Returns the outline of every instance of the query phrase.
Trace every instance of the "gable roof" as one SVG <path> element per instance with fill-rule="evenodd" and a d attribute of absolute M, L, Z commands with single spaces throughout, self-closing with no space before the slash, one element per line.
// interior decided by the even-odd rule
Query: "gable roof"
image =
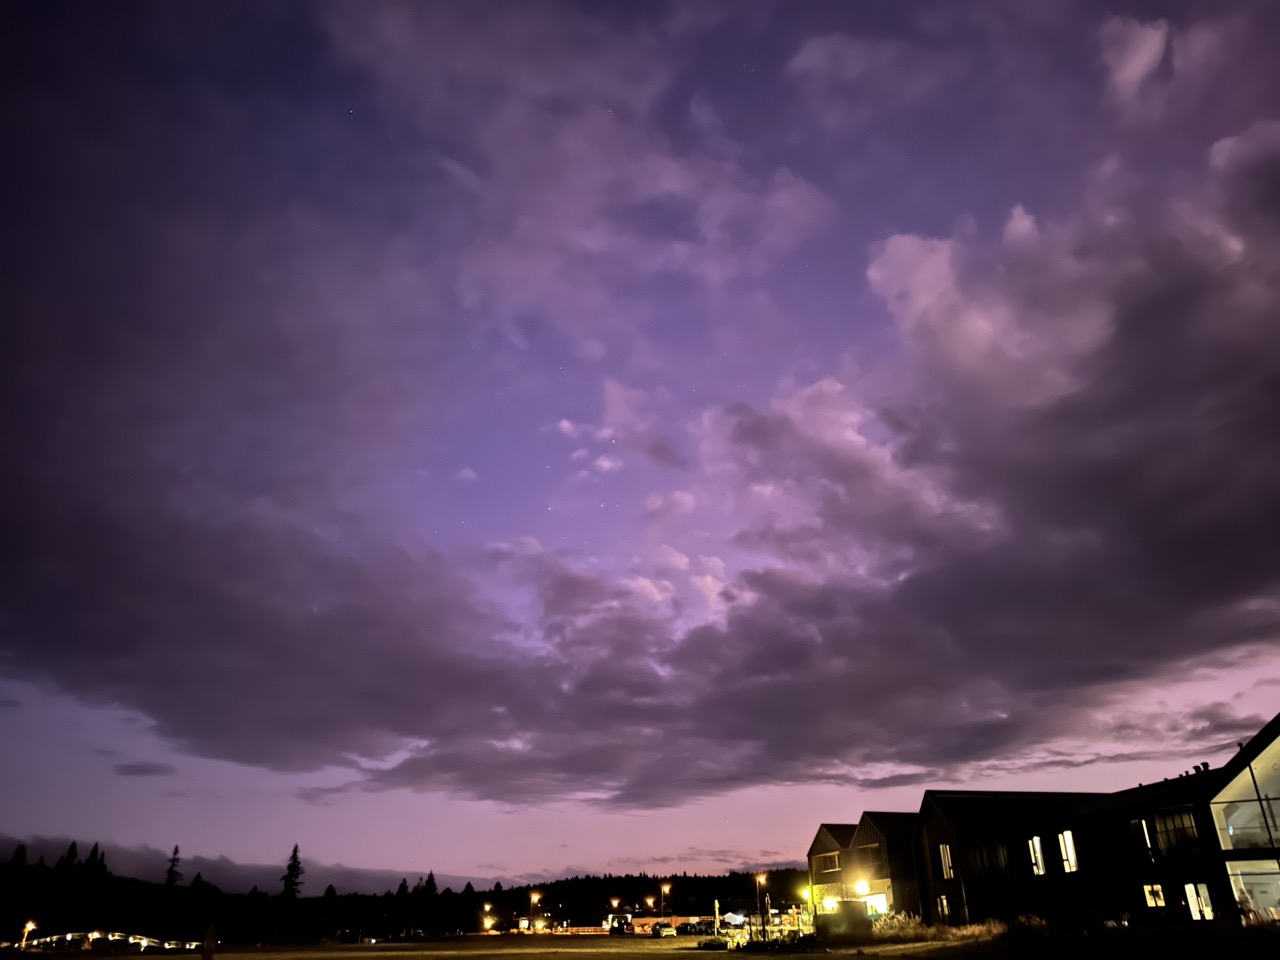
<path fill-rule="evenodd" d="M 839 824 L 825 823 L 820 825 L 808 852 L 808 856 L 838 850 L 847 849 L 852 841 L 857 828 L 857 824 Z"/>
<path fill-rule="evenodd" d="M 915 830 L 919 818 L 916 812 L 867 811 L 863 815 L 858 826 L 857 837 L 858 842 L 873 842 L 877 838 L 891 844 L 903 843 L 908 844 L 913 843 Z"/>

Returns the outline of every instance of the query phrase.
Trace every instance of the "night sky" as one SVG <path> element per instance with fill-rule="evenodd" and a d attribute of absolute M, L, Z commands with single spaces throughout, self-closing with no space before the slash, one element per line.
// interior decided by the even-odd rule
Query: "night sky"
<path fill-rule="evenodd" d="M 1224 758 L 1280 707 L 1280 4 L 1257 2 L 565 2 L 370 3 L 9 3 L 0 16 L 5 139 L 0 361 L 0 831 L 281 864 L 295 842 L 308 862 L 509 881 L 587 871 L 712 872 L 800 861 L 819 821 L 854 821 L 863 809 L 914 809 L 926 787 L 1120 789 Z"/>

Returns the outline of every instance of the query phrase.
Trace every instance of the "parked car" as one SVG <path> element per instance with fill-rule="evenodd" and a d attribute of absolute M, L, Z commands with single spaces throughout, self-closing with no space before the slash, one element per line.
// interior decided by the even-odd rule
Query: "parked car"
<path fill-rule="evenodd" d="M 672 937 L 677 936 L 676 931 L 672 924 L 665 922 L 660 922 L 653 925 L 651 929 L 651 936 L 655 938 Z"/>

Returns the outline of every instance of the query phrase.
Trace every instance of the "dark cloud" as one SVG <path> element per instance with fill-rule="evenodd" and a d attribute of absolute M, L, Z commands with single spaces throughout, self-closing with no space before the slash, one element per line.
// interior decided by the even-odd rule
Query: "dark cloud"
<path fill-rule="evenodd" d="M 1092 759 L 1131 757 L 1154 734 L 1202 747 L 1244 733 L 1256 720 L 1215 705 L 1170 728 L 1141 717 L 1100 729 L 1088 717 L 1116 683 L 1165 676 L 1200 656 L 1274 647 L 1280 566 L 1280 341 L 1273 327 L 1279 301 L 1280 142 L 1255 111 L 1204 159 L 1215 123 L 1201 116 L 1195 176 L 1153 175 L 1168 198 L 1125 178 L 1144 167 L 1125 151 L 1086 187 L 1080 213 L 1039 223 L 1019 207 L 998 242 L 967 226 L 951 240 L 897 233 L 871 252 L 870 283 L 895 322 L 892 375 L 785 385 L 772 407 L 732 401 L 693 419 L 697 453 L 678 450 L 652 393 L 603 375 L 604 422 L 590 433 L 688 473 L 689 489 L 650 498 L 648 520 L 749 558 L 704 581 L 710 611 L 638 597 L 631 558 L 566 554 L 530 543 L 487 550 L 468 568 L 421 536 L 417 474 L 429 425 L 458 410 L 445 357 L 468 337 L 462 308 L 498 318 L 536 315 L 595 360 L 644 346 L 624 317 L 649 281 L 672 274 L 731 298 L 831 219 L 831 199 L 802 176 L 771 162 L 679 153 L 653 122 L 673 88 L 689 38 L 664 19 L 633 35 L 564 7 L 545 20 L 520 10 L 491 26 L 443 4 L 392 6 L 367 19 L 333 6 L 301 32 L 312 77 L 361 76 L 360 111 L 335 109 L 326 89 L 239 95 L 226 66 L 176 92 L 154 80 L 205 48 L 199 29 L 164 21 L 165 61 L 103 70 L 101 82 L 67 81 L 83 40 L 54 44 L 17 94 L 11 137 L 43 146 L 22 161 L 29 193 L 5 231 L 21 255 L 0 345 L 0 486 L 0 646 L 5 674 L 141 713 L 180 751 L 291 772 L 345 765 L 356 789 L 416 788 L 517 803 L 567 797 L 646 808 L 767 782 L 836 782 L 882 787 L 945 779 L 1003 757 L 1027 770 L 1074 763 L 1042 745 L 1093 730 L 1120 745 Z M 903 111 L 947 112 L 936 98 L 972 65 L 929 61 L 914 37 L 851 41 L 830 35 L 801 45 L 791 70 L 837 131 L 876 126 L 877 93 L 893 88 Z M 1063 97 L 1105 96 L 1102 60 Z M 120 775 L 163 775 L 164 763 L 117 763 Z M 1274 80 L 1248 70 L 1246 105 Z M 271 77 L 273 57 L 260 50 L 248 66 Z M 1172 106 L 1143 115 L 1143 124 L 1170 122 Z M 1253 49 L 1225 25 L 1214 37 Z M 1072 42 L 1097 44 L 1093 22 Z"/>
<path fill-rule="evenodd" d="M 141 761 L 137 762 L 117 763 L 114 767 L 115 772 L 120 776 L 137 777 L 162 776 L 173 774 L 177 772 L 176 768 L 169 764 L 152 761 Z"/>

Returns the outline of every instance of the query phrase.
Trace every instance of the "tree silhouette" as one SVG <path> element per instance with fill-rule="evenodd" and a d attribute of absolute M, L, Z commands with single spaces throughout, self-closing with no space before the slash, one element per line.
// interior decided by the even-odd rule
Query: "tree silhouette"
<path fill-rule="evenodd" d="M 425 883 L 425 895 L 432 898 L 438 894 L 438 886 L 433 871 L 429 871 Z"/>
<path fill-rule="evenodd" d="M 79 864 L 78 848 L 76 841 L 72 841 L 64 854 L 55 864 L 55 870 L 65 871 L 73 868 Z"/>
<path fill-rule="evenodd" d="M 183 875 L 178 868 L 180 863 L 179 846 L 175 845 L 168 863 L 165 875 L 165 885 L 170 887 L 175 886 L 183 879 Z"/>
<path fill-rule="evenodd" d="M 28 858 L 28 851 L 25 843 L 19 843 L 16 847 L 10 861 L 10 865 L 20 868 L 27 866 Z"/>
<path fill-rule="evenodd" d="M 299 848 L 296 843 L 292 849 L 285 873 L 281 878 L 283 885 L 282 896 L 290 899 L 298 897 L 302 883 L 301 877 L 305 871 L 301 864 L 299 856 Z"/>

